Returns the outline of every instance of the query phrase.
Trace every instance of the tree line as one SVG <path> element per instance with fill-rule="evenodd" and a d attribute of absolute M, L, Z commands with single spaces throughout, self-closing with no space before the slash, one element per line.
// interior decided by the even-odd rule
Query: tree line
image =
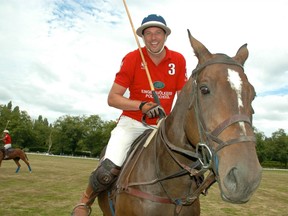
<path fill-rule="evenodd" d="M 32 119 L 26 111 L 21 111 L 18 106 L 12 108 L 12 103 L 11 101 L 6 105 L 0 105 L 0 129 L 8 129 L 12 138 L 12 146 L 21 148 L 26 151 L 37 152 L 61 155 L 81 155 L 99 157 L 101 151 L 108 142 L 111 130 L 116 126 L 116 121 L 103 121 L 98 115 L 84 116 L 71 116 L 67 115 L 59 118 L 52 124 L 48 122 L 47 118 L 43 118 L 41 114 L 36 120 Z"/>
<path fill-rule="evenodd" d="M 43 116 L 39 115 L 38 119 L 32 119 L 26 111 L 21 111 L 19 107 L 17 106 L 13 108 L 11 100 L 7 105 L 0 105 L 0 129 L 8 129 L 11 135 L 13 147 L 18 147 L 31 152 L 37 152 L 61 155 L 71 155 L 80 156 L 99 157 L 103 148 L 107 145 L 112 130 L 116 126 L 117 122 L 112 120 L 108 121 L 103 121 L 98 115 L 82 116 L 73 116 L 67 115 L 59 117 L 53 124 L 48 122 L 47 118 L 43 118 Z M 274 132 L 271 137 L 266 137 L 264 133 L 254 128 L 254 130 L 256 137 L 256 149 L 259 160 L 262 166 L 268 167 L 287 168 L 288 158 L 288 137 L 284 129 L 280 129 Z"/>

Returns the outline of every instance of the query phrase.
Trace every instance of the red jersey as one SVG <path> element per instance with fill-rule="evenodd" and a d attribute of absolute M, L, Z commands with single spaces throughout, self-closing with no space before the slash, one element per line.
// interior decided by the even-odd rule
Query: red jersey
<path fill-rule="evenodd" d="M 6 134 L 3 139 L 5 145 L 6 144 L 11 144 L 11 138 L 9 134 Z"/>
<path fill-rule="evenodd" d="M 177 91 L 181 90 L 187 80 L 186 67 L 186 61 L 182 54 L 171 50 L 166 47 L 166 57 L 156 66 L 147 53 L 146 48 L 142 48 L 142 50 L 153 84 L 155 91 L 158 96 L 161 105 L 164 109 L 167 115 L 171 112 L 174 98 Z M 140 52 L 138 49 L 129 53 L 123 58 L 120 70 L 116 75 L 114 82 L 130 90 L 130 94 L 129 98 L 132 100 L 151 101 L 155 102 L 153 98 L 152 93 L 143 63 L 141 57 Z M 130 117 L 141 122 L 142 114 L 140 110 L 135 111 L 133 110 L 124 110 L 121 114 Z M 146 122 L 149 124 L 156 124 L 156 118 L 152 119 L 146 118 Z"/>

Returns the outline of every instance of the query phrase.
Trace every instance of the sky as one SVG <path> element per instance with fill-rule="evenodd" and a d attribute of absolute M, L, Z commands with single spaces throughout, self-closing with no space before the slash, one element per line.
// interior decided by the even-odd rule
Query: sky
<path fill-rule="evenodd" d="M 11 100 L 13 107 L 19 106 L 20 110 L 25 111 L 36 120 L 40 114 L 51 123 L 64 115 L 77 116 L 99 115 L 103 120 L 114 120 L 120 115 L 121 111 L 108 106 L 107 97 L 116 73 L 119 69 L 122 58 L 130 51 L 137 49 L 137 44 L 122 0 L 31 0 L 27 1 L 19 0 L 1 0 L 0 8 L 0 104 L 5 105 Z M 245 72 L 250 82 L 255 88 L 257 96 L 253 102 L 255 113 L 253 117 L 253 123 L 257 130 L 270 137 L 272 133 L 282 129 L 288 132 L 288 32 L 287 28 L 288 18 L 288 0 L 200 0 L 160 0 L 156 1 L 138 0 L 126 0 L 135 30 L 139 27 L 143 18 L 152 13 L 162 15 L 165 19 L 172 32 L 166 43 L 167 47 L 183 54 L 187 62 L 187 72 L 189 76 L 196 65 L 197 61 L 187 36 L 187 29 L 213 53 L 224 53 L 232 57 L 243 44 L 248 43 L 249 57 L 245 64 Z M 143 47 L 142 39 L 138 39 Z"/>

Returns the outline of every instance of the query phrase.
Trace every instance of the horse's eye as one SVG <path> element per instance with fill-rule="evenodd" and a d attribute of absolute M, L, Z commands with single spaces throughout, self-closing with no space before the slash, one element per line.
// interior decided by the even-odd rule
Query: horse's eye
<path fill-rule="evenodd" d="M 206 86 L 201 86 L 200 89 L 201 93 L 205 95 L 205 94 L 209 94 L 210 92 L 209 88 Z"/>

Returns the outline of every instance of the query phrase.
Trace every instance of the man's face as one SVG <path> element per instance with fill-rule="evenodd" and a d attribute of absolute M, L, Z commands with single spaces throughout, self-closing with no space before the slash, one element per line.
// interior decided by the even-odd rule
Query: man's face
<path fill-rule="evenodd" d="M 148 27 L 150 28 L 146 28 L 143 33 L 143 39 L 146 46 L 152 53 L 158 53 L 162 48 L 163 47 L 166 40 L 166 35 L 165 31 L 161 28 L 157 27 Z"/>

